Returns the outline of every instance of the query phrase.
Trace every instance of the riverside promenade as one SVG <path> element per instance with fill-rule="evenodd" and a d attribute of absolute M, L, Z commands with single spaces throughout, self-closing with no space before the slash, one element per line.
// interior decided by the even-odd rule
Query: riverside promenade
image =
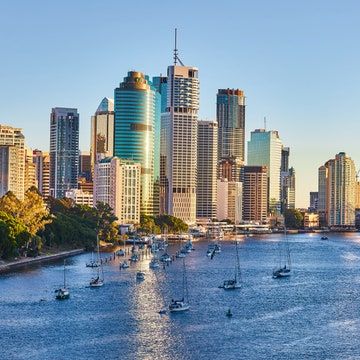
<path fill-rule="evenodd" d="M 33 258 L 21 258 L 21 259 L 9 262 L 3 261 L 5 262 L 0 262 L 0 274 L 13 271 L 26 266 L 43 262 L 51 261 L 69 257 L 83 253 L 85 249 L 74 249 L 76 250 L 65 251 L 54 254 L 45 255 L 41 255 Z"/>

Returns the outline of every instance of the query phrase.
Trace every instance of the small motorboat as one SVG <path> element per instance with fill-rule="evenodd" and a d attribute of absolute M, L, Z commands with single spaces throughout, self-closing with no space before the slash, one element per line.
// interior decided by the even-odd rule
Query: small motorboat
<path fill-rule="evenodd" d="M 233 315 L 230 308 L 229 308 L 226 313 L 227 318 L 228 317 L 232 317 Z"/>
<path fill-rule="evenodd" d="M 117 251 L 116 254 L 116 255 L 120 257 L 121 256 L 125 256 L 125 251 L 122 249 L 121 249 Z"/>
<path fill-rule="evenodd" d="M 136 280 L 144 280 L 145 278 L 145 273 L 141 271 L 138 271 L 136 274 Z"/>
<path fill-rule="evenodd" d="M 321 240 L 328 240 L 328 237 L 327 236 L 323 236 L 322 235 Z"/>
<path fill-rule="evenodd" d="M 119 269 L 125 269 L 129 268 L 129 265 L 127 261 L 125 259 L 125 261 L 121 263 L 119 267 L 121 268 Z"/>

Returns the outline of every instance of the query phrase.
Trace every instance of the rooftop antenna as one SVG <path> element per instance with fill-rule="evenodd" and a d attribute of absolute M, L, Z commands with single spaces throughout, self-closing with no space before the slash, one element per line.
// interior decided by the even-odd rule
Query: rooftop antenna
<path fill-rule="evenodd" d="M 174 66 L 178 65 L 177 64 L 177 60 L 181 65 L 181 66 L 185 66 L 184 65 L 180 59 L 178 55 L 177 42 L 177 28 L 175 28 L 175 39 L 174 56 Z"/>
<path fill-rule="evenodd" d="M 264 129 L 266 132 L 266 126 L 267 128 L 266 124 L 267 126 L 266 120 L 267 122 L 266 117 L 265 115 L 264 118 Z"/>

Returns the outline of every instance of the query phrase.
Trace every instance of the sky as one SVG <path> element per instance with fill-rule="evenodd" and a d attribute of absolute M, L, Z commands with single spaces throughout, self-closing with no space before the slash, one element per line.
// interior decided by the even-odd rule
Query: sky
<path fill-rule="evenodd" d="M 186 65 L 199 67 L 200 84 L 200 119 L 215 119 L 217 88 L 238 88 L 243 89 L 247 98 L 246 119 L 246 135 L 249 140 L 251 130 L 262 127 L 266 115 L 268 130 L 278 130 L 283 143 L 290 148 L 290 164 L 296 169 L 296 205 L 303 208 L 309 206 L 309 192 L 317 190 L 317 168 L 341 150 L 351 155 L 358 169 L 360 163 L 359 138 L 360 130 L 360 49 L 359 45 L 360 31 L 360 1 L 310 0 L 295 1 L 283 0 L 220 1 L 206 0 L 158 1 L 80 0 L 0 0 L 0 123 L 23 128 L 28 147 L 49 150 L 49 116 L 52 106 L 77 107 L 80 114 L 80 149 L 89 151 L 90 133 L 90 119 L 103 97 L 113 97 L 113 92 L 129 70 L 138 70 L 152 76 L 166 73 L 167 66 L 172 64 L 173 28 L 178 27 L 178 47 L 181 60 Z"/>

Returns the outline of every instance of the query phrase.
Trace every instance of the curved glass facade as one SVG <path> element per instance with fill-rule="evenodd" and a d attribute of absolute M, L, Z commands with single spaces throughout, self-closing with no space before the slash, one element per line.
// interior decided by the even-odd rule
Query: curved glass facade
<path fill-rule="evenodd" d="M 152 215 L 156 212 L 158 199 L 154 198 L 155 186 L 155 182 L 159 174 L 159 160 L 155 161 L 155 143 L 159 143 L 159 139 L 156 134 L 158 132 L 160 120 L 160 95 L 153 86 L 148 77 L 140 72 L 130 71 L 118 88 L 115 89 L 115 110 L 114 133 L 114 155 L 123 159 L 129 159 L 141 164 L 141 212 L 145 214 Z"/>

